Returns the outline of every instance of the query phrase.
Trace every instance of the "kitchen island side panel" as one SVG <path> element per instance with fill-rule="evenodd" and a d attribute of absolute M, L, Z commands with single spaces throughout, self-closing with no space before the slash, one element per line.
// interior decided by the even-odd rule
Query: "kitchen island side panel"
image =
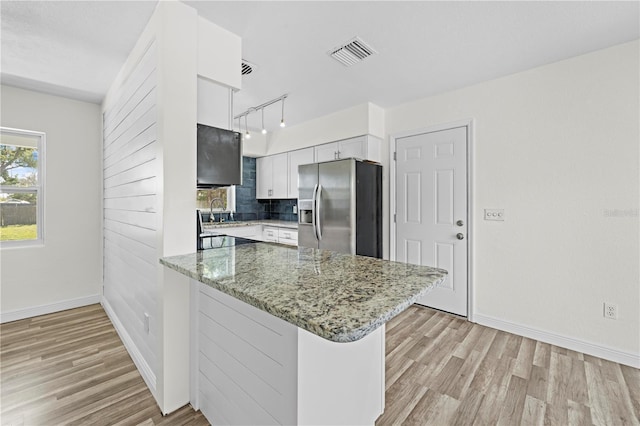
<path fill-rule="evenodd" d="M 211 423 L 236 425 L 245 424 L 373 424 L 384 408 L 384 325 L 357 342 L 345 343 L 332 342 L 310 333 L 195 280 L 191 280 L 193 304 L 199 311 L 192 317 L 193 332 L 197 337 L 192 343 L 191 379 L 197 396 L 192 395 L 192 405 L 200 409 Z"/>

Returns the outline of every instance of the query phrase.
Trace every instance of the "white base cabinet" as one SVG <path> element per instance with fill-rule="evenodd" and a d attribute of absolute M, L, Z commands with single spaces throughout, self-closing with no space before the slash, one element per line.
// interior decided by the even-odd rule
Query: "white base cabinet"
<path fill-rule="evenodd" d="M 384 325 L 361 340 L 349 343 L 337 343 L 328 341 L 197 281 L 191 279 L 191 330 L 190 401 L 195 409 L 200 409 L 211 424 L 242 425 L 256 424 L 341 425 L 372 425 L 384 409 Z"/>
<path fill-rule="evenodd" d="M 262 236 L 262 241 L 272 242 L 276 242 L 282 244 L 293 245 L 297 246 L 298 240 L 298 231 L 295 229 L 280 227 L 264 226 Z"/>

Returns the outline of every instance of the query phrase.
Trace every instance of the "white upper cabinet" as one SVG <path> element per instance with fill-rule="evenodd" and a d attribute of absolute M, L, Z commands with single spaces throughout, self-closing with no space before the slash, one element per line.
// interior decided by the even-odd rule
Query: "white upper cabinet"
<path fill-rule="evenodd" d="M 367 135 L 357 137 L 320 145 L 314 147 L 315 158 L 315 162 L 322 162 L 348 158 L 355 158 L 379 162 L 381 161 L 381 140 L 371 135 Z"/>
<path fill-rule="evenodd" d="M 288 152 L 288 193 L 287 198 L 292 199 L 298 199 L 298 166 L 304 164 L 309 164 L 314 162 L 314 151 L 313 147 Z"/>
<path fill-rule="evenodd" d="M 288 153 L 284 153 L 275 155 L 258 158 L 256 161 L 256 199 L 267 199 L 271 198 L 280 199 L 286 199 L 288 191 Z"/>
<path fill-rule="evenodd" d="M 323 162 L 330 161 L 338 159 L 337 154 L 339 149 L 338 142 L 329 143 L 320 145 L 314 147 L 315 162 Z"/>
<path fill-rule="evenodd" d="M 256 163 L 256 199 L 298 199 L 298 165 L 330 161 L 341 159 L 352 158 L 381 162 L 381 139 L 369 135 L 365 135 L 307 148 L 259 158 Z"/>

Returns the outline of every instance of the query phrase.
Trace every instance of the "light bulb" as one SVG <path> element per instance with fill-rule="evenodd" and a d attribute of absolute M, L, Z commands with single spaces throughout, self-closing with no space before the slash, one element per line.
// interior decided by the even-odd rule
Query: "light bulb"
<path fill-rule="evenodd" d="M 252 138 L 251 137 L 250 132 L 247 130 L 245 134 L 245 138 L 248 139 Z"/>
<path fill-rule="evenodd" d="M 285 127 L 285 123 L 283 119 L 282 119 L 280 123 L 280 127 L 284 128 Z"/>
<path fill-rule="evenodd" d="M 267 131 L 264 127 L 262 130 L 262 133 L 263 135 L 267 133 Z"/>

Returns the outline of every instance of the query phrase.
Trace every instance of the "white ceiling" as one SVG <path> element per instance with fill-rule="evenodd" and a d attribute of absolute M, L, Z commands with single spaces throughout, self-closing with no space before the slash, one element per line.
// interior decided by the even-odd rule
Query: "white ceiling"
<path fill-rule="evenodd" d="M 561 2 L 556 1 L 506 2 L 357 1 L 353 2 L 185 1 L 207 19 L 241 36 L 243 40 L 243 58 L 258 65 L 256 72 L 243 78 L 243 89 L 234 97 L 235 114 L 287 93 L 285 114 L 288 125 L 298 123 L 368 101 L 386 108 L 416 99 L 521 71 L 639 38 L 640 34 L 640 2 L 591 1 Z M 84 1 L 60 1 L 28 2 L 2 0 L 1 5 L 2 83 L 95 102 L 100 102 L 153 11 L 156 2 Z M 326 51 L 358 35 L 380 53 L 348 68 L 330 58 Z M 280 107 L 275 105 L 266 109 L 266 128 L 274 128 L 280 120 Z M 260 127 L 258 114 L 249 117 L 249 127 Z"/>

